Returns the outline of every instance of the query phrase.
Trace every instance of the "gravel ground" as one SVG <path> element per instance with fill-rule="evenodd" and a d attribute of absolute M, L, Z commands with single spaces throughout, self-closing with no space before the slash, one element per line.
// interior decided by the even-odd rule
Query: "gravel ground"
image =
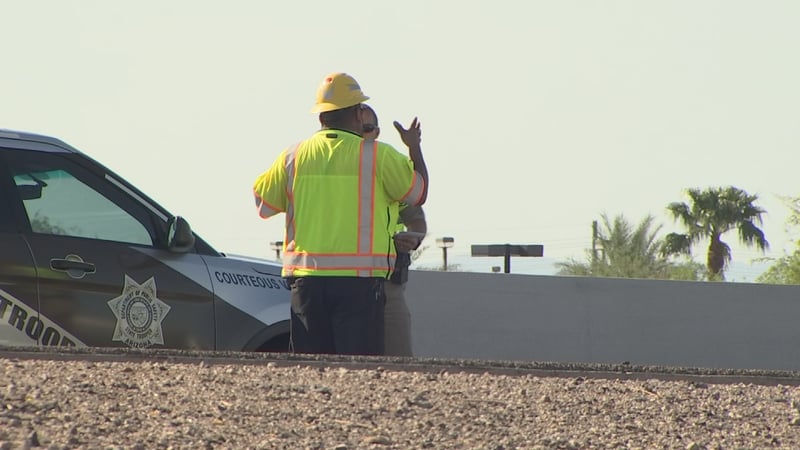
<path fill-rule="evenodd" d="M 746 383 L 709 383 L 692 380 L 627 379 L 473 373 L 456 370 L 402 370 L 378 367 L 348 368 L 343 366 L 266 361 L 245 364 L 140 360 L 136 361 L 61 360 L 0 357 L 0 450 L 21 448 L 80 449 L 422 449 L 732 449 L 800 449 L 800 388 L 789 384 L 771 386 Z"/>

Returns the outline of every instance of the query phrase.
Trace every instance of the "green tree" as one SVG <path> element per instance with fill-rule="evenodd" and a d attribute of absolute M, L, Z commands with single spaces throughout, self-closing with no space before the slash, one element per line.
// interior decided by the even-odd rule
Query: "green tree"
<path fill-rule="evenodd" d="M 767 211 L 754 204 L 758 197 L 732 186 L 702 189 L 697 188 L 687 189 L 687 194 L 691 203 L 677 202 L 670 203 L 667 207 L 675 219 L 680 221 L 686 229 L 686 234 L 671 233 L 666 236 L 664 246 L 662 250 L 664 254 L 682 254 L 691 255 L 692 246 L 705 239 L 709 240 L 706 263 L 709 280 L 724 280 L 724 271 L 732 259 L 731 250 L 728 244 L 721 240 L 723 233 L 737 229 L 740 242 L 749 247 L 755 246 L 762 251 L 768 250 L 768 243 L 762 230 L 757 226 L 762 224 L 761 215 Z"/>
<path fill-rule="evenodd" d="M 775 262 L 763 273 L 756 280 L 757 282 L 771 284 L 800 284 L 800 240 L 795 240 L 796 248 L 794 252 L 790 254 L 786 254 L 780 258 L 768 258 Z M 789 230 L 800 228 L 800 197 L 796 198 L 784 197 L 783 199 L 791 211 L 789 218 L 787 220 L 787 226 Z"/>
<path fill-rule="evenodd" d="M 573 259 L 556 263 L 559 275 L 569 275 L 607 277 L 697 280 L 702 279 L 703 266 L 693 262 L 685 262 L 681 263 L 670 261 L 668 256 L 661 253 L 663 242 L 656 237 L 662 225 L 655 225 L 653 216 L 648 215 L 635 227 L 622 215 L 618 215 L 611 221 L 607 215 L 602 214 L 602 229 L 598 229 L 595 243 L 598 250 L 586 250 L 586 262 Z"/>
<path fill-rule="evenodd" d="M 70 231 L 63 227 L 52 223 L 49 217 L 43 216 L 38 211 L 30 221 L 32 232 L 57 235 L 71 235 Z M 74 235 L 79 235 L 76 228 L 74 226 L 72 229 Z"/>
<path fill-rule="evenodd" d="M 787 284 L 800 285 L 800 244 L 798 248 L 792 253 L 776 259 L 774 263 L 763 273 L 757 277 L 756 281 L 760 283 L 771 284 Z"/>

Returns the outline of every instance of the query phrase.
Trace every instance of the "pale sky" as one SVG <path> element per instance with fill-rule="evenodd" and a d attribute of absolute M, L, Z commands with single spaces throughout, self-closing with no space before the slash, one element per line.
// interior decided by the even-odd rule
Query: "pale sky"
<path fill-rule="evenodd" d="M 250 190 L 254 180 L 286 146 L 312 134 L 320 125 L 311 111 L 318 83 L 327 73 L 341 71 L 354 75 L 382 119 L 382 139 L 405 151 L 390 121 L 408 123 L 417 115 L 423 126 L 423 148 L 431 178 L 427 211 L 431 246 L 421 260 L 433 266 L 442 260 L 434 238 L 454 236 L 451 262 L 469 264 L 470 245 L 496 243 L 543 244 L 548 259 L 582 258 L 591 241 L 591 223 L 603 213 L 622 214 L 636 224 L 649 212 L 669 231 L 681 231 L 664 210 L 671 201 L 685 201 L 684 188 L 733 185 L 761 197 L 758 204 L 768 210 L 763 227 L 775 257 L 793 248 L 784 229 L 788 210 L 777 196 L 799 196 L 800 130 L 800 1 L 782 1 L 612 1 L 422 1 L 387 2 L 362 0 L 273 2 L 269 1 L 149 0 L 126 1 L 0 0 L 4 18 L 0 33 L 0 127 L 56 136 L 85 152 L 135 184 L 172 212 L 186 217 L 196 231 L 220 251 L 272 258 L 268 242 L 283 239 L 283 215 L 266 221 L 257 217 Z M 732 245 L 734 261 L 747 262 L 761 253 L 738 246 L 735 232 L 723 237 Z M 696 260 L 704 261 L 704 244 L 695 251 Z"/>

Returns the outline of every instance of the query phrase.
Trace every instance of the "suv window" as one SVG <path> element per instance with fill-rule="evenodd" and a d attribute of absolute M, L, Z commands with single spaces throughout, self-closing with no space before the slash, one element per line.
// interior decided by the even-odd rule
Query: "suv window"
<path fill-rule="evenodd" d="M 60 235 L 112 241 L 150 246 L 154 244 L 154 233 L 150 232 L 142 222 L 109 198 L 114 194 L 100 191 L 107 188 L 108 183 L 100 183 L 99 178 L 60 155 L 38 152 L 24 152 L 11 159 L 13 179 L 21 198 L 31 229 L 34 233 Z"/>

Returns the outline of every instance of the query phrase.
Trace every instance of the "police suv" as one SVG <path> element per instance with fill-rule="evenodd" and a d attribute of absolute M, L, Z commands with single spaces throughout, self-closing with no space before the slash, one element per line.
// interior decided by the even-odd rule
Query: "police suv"
<path fill-rule="evenodd" d="M 230 256 L 219 252 L 193 232 L 185 219 L 172 215 L 139 190 L 84 153 L 55 138 L 0 129 L 0 345 L 121 347 L 251 351 L 288 351 L 289 321 L 289 291 L 277 263 L 251 258 Z"/>

